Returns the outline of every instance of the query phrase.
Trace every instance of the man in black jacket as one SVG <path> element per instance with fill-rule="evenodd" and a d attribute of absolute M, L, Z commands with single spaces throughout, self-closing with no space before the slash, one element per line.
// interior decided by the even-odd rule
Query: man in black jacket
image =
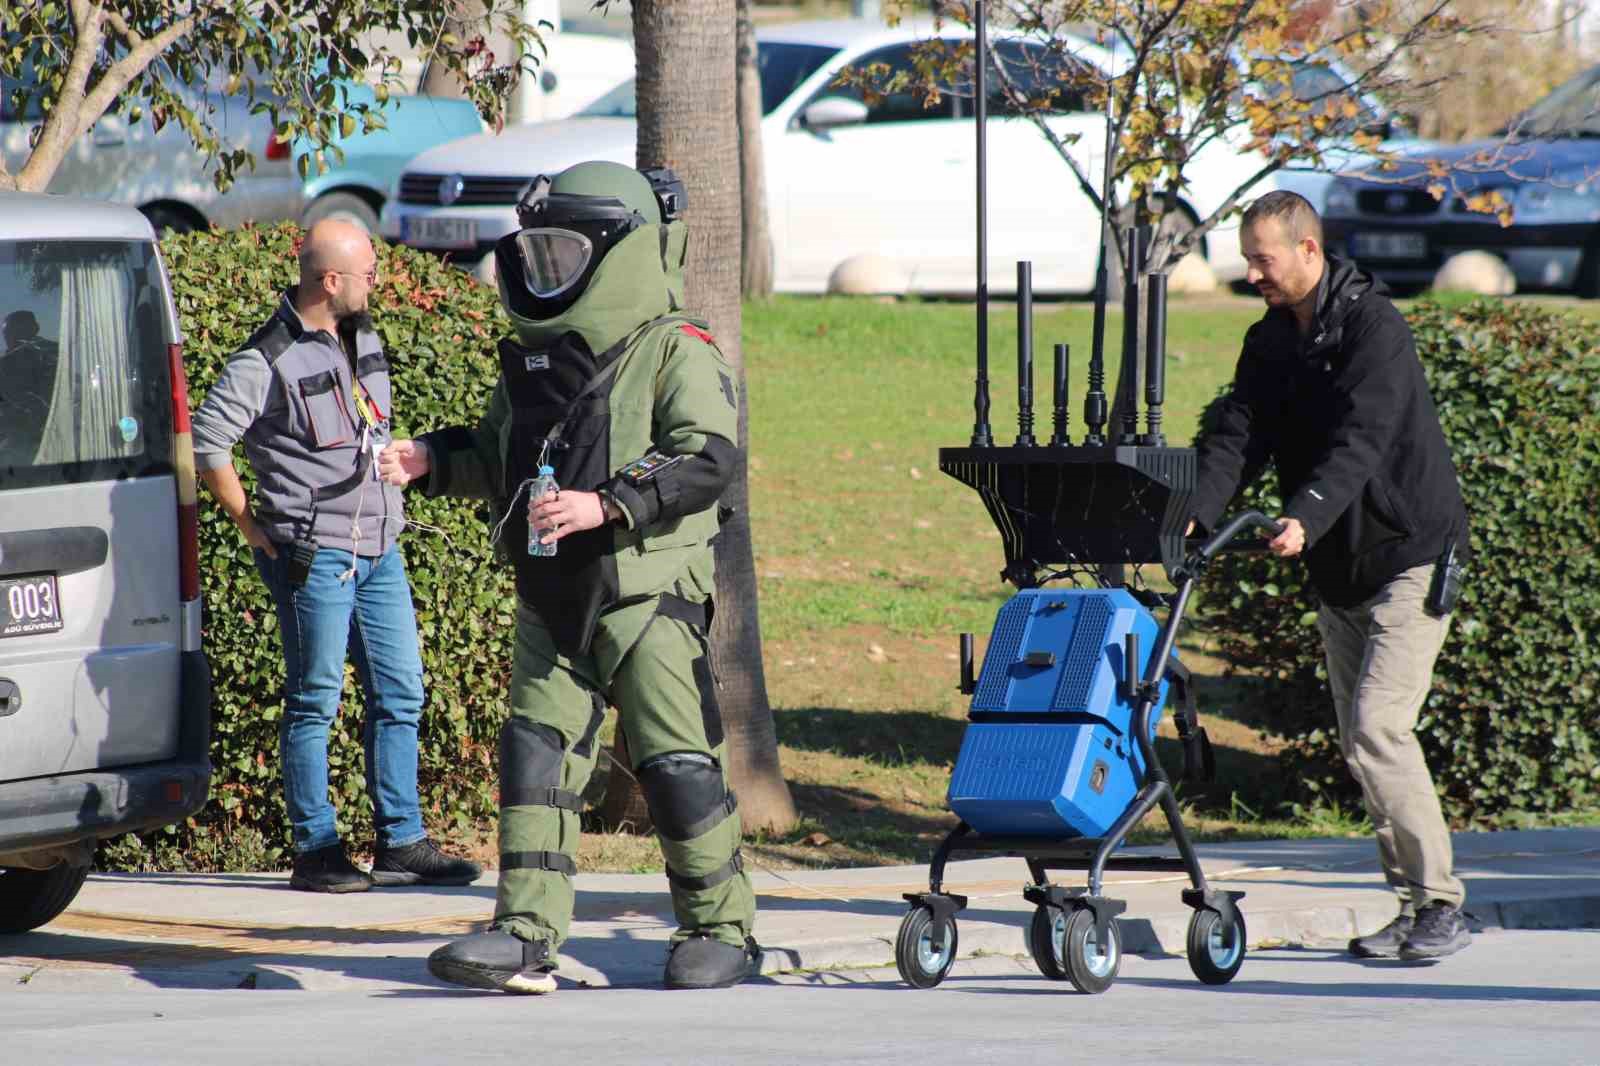
<path fill-rule="evenodd" d="M 1448 628 L 1450 597 L 1429 597 L 1435 568 L 1453 550 L 1458 560 L 1467 554 L 1468 524 L 1455 470 L 1407 324 L 1378 282 L 1351 263 L 1323 255 L 1321 221 L 1306 199 L 1282 190 L 1257 199 L 1244 215 L 1240 239 L 1248 276 L 1268 304 L 1267 314 L 1247 332 L 1233 386 L 1212 429 L 1201 442 L 1194 519 L 1200 529 L 1213 527 L 1235 493 L 1273 462 L 1285 505 L 1269 549 L 1282 558 L 1304 555 L 1321 605 L 1318 613 L 1344 757 L 1363 791 L 1386 877 L 1400 898 L 1401 914 L 1380 931 L 1350 941 L 1350 952 L 1361 957 L 1437 958 L 1459 951 L 1471 940 L 1460 911 L 1465 889 L 1454 875 L 1450 835 L 1414 729 Z"/>

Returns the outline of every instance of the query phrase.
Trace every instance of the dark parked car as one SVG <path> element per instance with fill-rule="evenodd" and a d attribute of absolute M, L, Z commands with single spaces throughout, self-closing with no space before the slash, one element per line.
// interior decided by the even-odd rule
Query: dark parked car
<path fill-rule="evenodd" d="M 1482 249 L 1504 259 L 1521 288 L 1571 290 L 1590 299 L 1600 297 L 1600 65 L 1565 82 L 1512 122 L 1501 135 L 1473 143 L 1414 151 L 1392 173 L 1363 178 L 1360 171 L 1343 173 L 1329 191 L 1326 206 L 1326 242 L 1332 251 L 1352 257 L 1391 285 L 1409 289 L 1427 284 L 1448 257 L 1462 251 Z M 1511 208 L 1513 220 L 1506 226 L 1496 214 L 1472 211 L 1467 200 L 1497 192 Z M 1444 198 L 1436 200 L 1428 187 L 1442 180 L 1429 172 L 1430 159 L 1452 168 Z"/>

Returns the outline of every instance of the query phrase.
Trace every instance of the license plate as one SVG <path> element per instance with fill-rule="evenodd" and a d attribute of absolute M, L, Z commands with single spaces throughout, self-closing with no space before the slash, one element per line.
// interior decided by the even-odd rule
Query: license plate
<path fill-rule="evenodd" d="M 423 248 L 464 250 L 477 248 L 477 225 L 475 219 L 442 218 L 401 216 L 401 242 L 411 246 Z"/>
<path fill-rule="evenodd" d="M 1350 238 L 1350 250 L 1352 257 L 1359 259 L 1400 259 L 1411 260 L 1427 258 L 1427 245 L 1425 236 L 1419 233 L 1396 232 L 1392 233 L 1353 233 Z"/>
<path fill-rule="evenodd" d="M 0 638 L 53 632 L 61 630 L 64 625 L 59 601 L 57 578 L 53 573 L 25 577 L 0 579 Z"/>

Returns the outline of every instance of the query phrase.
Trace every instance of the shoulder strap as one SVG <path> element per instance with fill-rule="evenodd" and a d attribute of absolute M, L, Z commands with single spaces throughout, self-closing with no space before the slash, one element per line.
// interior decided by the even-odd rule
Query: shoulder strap
<path fill-rule="evenodd" d="M 638 327 L 601 354 L 602 367 L 573 399 L 560 420 L 555 423 L 545 437 L 546 450 L 561 440 L 568 421 L 584 399 L 603 386 L 614 377 L 628 357 L 637 346 L 636 342 L 654 328 L 673 323 L 682 323 L 703 331 L 705 323 L 682 314 L 666 314 L 648 321 Z"/>

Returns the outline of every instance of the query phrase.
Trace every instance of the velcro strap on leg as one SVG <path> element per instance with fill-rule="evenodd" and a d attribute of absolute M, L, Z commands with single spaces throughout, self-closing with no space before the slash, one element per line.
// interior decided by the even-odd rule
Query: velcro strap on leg
<path fill-rule="evenodd" d="M 743 871 L 743 863 L 741 854 L 737 849 L 727 864 L 708 874 L 699 877 L 680 874 L 668 867 L 666 871 L 669 882 L 675 887 L 691 891 L 705 890 L 719 885 Z"/>
<path fill-rule="evenodd" d="M 707 629 L 709 620 L 705 604 L 692 601 L 672 593 L 663 593 L 659 599 L 657 613 L 685 623 L 703 632 Z"/>
<path fill-rule="evenodd" d="M 682 829 L 684 835 L 678 839 L 685 841 L 696 839 L 711 831 L 737 810 L 737 797 L 733 791 L 729 789 L 724 800 L 710 814 Z"/>
<path fill-rule="evenodd" d="M 562 874 L 571 878 L 577 871 L 575 861 L 565 853 L 546 851 L 519 851 L 517 852 L 502 852 L 500 856 L 500 865 L 502 870 L 517 869 L 543 870 Z"/>
<path fill-rule="evenodd" d="M 590 720 L 584 732 L 573 748 L 573 754 L 586 759 L 593 754 L 596 737 L 603 722 L 607 704 L 605 698 L 598 692 L 590 692 L 593 708 Z"/>
<path fill-rule="evenodd" d="M 555 787 L 522 787 L 501 791 L 501 807 L 520 806 L 550 806 L 578 813 L 584 810 L 584 800 L 581 794 Z"/>

